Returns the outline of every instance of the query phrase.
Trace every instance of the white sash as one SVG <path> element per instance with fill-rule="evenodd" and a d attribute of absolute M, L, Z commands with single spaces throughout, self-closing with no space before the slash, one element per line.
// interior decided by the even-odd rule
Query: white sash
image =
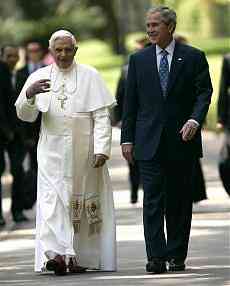
<path fill-rule="evenodd" d="M 93 168 L 93 130 L 93 120 L 90 112 L 88 113 L 76 113 L 74 116 L 72 124 L 73 124 L 72 134 L 73 142 L 73 187 L 72 208 L 72 212 L 71 214 L 74 228 L 76 232 L 80 231 L 81 218 L 84 210 L 85 212 L 89 227 L 89 235 L 95 234 L 100 232 L 102 220 L 100 199 L 99 192 L 100 192 L 99 185 L 99 180 L 103 175 L 103 168 Z"/>

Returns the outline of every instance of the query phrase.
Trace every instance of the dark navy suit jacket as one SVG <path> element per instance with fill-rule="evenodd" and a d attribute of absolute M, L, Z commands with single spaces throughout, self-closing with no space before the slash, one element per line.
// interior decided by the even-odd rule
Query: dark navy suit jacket
<path fill-rule="evenodd" d="M 218 118 L 218 122 L 222 123 L 225 126 L 223 127 L 229 131 L 230 131 L 230 54 L 228 54 L 224 56 L 223 61 L 222 70 L 221 74 L 220 87 L 218 103 L 218 112 L 217 116 Z"/>
<path fill-rule="evenodd" d="M 163 98 L 157 67 L 155 45 L 146 48 L 130 56 L 127 84 L 127 88 L 124 103 L 124 109 L 122 122 L 121 139 L 121 143 L 130 142 L 134 143 L 134 155 L 137 160 L 152 160 L 160 142 L 162 132 L 164 132 L 167 156 L 174 158 L 183 158 L 189 156 L 202 157 L 201 133 L 199 129 L 194 138 L 188 142 L 184 142 L 179 132 L 188 119 L 195 119 L 202 126 L 208 110 L 211 99 L 212 87 L 207 60 L 203 52 L 190 46 L 176 43 L 172 60 L 167 91 L 167 96 Z"/>
<path fill-rule="evenodd" d="M 31 122 L 22 122 L 21 120 L 21 125 L 23 125 L 24 129 L 25 145 L 27 141 L 28 140 L 34 140 L 34 144 L 35 142 L 37 143 L 38 142 L 40 129 L 41 123 L 41 115 L 40 112 L 35 122 L 29 123 Z M 17 71 L 16 76 L 16 88 L 17 96 L 19 95 L 26 81 L 30 74 L 28 65 L 25 65 L 24 67 Z"/>

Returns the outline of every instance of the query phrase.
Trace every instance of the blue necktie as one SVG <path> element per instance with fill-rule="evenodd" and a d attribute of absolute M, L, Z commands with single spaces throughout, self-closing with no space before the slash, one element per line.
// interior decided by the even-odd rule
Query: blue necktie
<path fill-rule="evenodd" d="M 166 50 L 162 50 L 161 52 L 161 56 L 159 68 L 159 73 L 160 83 L 162 88 L 163 94 L 163 96 L 166 96 L 167 86 L 169 74 L 169 66 L 167 58 L 168 52 Z"/>

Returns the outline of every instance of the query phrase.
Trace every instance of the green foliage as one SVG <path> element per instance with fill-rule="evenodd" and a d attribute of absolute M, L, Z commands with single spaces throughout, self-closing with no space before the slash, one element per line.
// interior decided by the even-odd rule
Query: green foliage
<path fill-rule="evenodd" d="M 93 65 L 95 67 L 100 70 L 104 70 L 116 67 L 120 67 L 123 62 L 123 60 L 122 56 L 115 55 L 112 51 L 111 47 L 107 44 L 104 42 L 97 40 L 87 40 L 89 41 L 80 42 L 79 45 L 78 56 L 79 60 L 87 64 Z"/>
<path fill-rule="evenodd" d="M 57 5 L 58 5 L 60 1 L 58 0 L 38 0 L 34 1 L 22 0 L 15 0 L 15 1 L 17 8 L 21 10 L 24 19 L 33 20 L 38 20 L 47 17 L 48 15 L 52 15 L 55 13 Z"/>
<path fill-rule="evenodd" d="M 177 8 L 181 1 L 184 1 L 182 0 L 153 0 L 151 1 L 153 5 L 165 5 L 170 7 Z"/>
<path fill-rule="evenodd" d="M 194 37 L 196 38 L 193 38 L 189 41 L 193 44 L 192 45 L 197 47 L 204 51 L 205 51 L 205 53 L 209 55 L 224 54 L 230 51 L 230 38 L 210 38 L 208 39 L 200 38 Z"/>
<path fill-rule="evenodd" d="M 68 17 L 59 16 L 43 18 L 42 20 L 35 20 L 25 21 L 21 20 L 16 23 L 14 19 L 9 19 L 5 21 L 0 21 L 1 28 L 0 31 L 0 39 L 1 43 L 10 42 L 14 42 L 20 44 L 28 40 L 36 38 L 37 39 L 41 39 L 44 43 L 48 44 L 48 40 L 50 36 L 55 30 L 60 29 L 67 29 L 72 31 L 76 36 L 81 35 L 83 39 L 83 37 L 89 37 L 101 29 L 101 27 L 105 25 L 105 21 L 104 17 L 100 13 L 97 8 L 81 9 L 79 8 L 78 10 L 74 10 L 68 14 Z M 88 21 L 93 17 L 94 21 Z"/>
<path fill-rule="evenodd" d="M 120 75 L 121 67 L 123 64 L 123 60 L 122 56 L 115 55 L 112 51 L 111 47 L 103 41 L 95 40 L 84 41 L 79 43 L 79 48 L 76 57 L 78 62 L 91 65 L 98 69 L 101 73 L 108 86 L 109 89 L 114 96 L 116 87 L 119 75 Z"/>
<path fill-rule="evenodd" d="M 140 32 L 136 32 L 138 33 L 134 33 L 127 35 L 126 39 L 126 43 L 127 49 L 129 52 L 130 53 L 131 53 L 135 50 L 136 44 L 136 40 L 137 40 L 143 37 L 147 36 L 146 33 Z"/>
<path fill-rule="evenodd" d="M 95 67 L 99 70 L 103 77 L 112 94 L 115 95 L 116 88 L 119 76 L 121 71 L 121 67 L 123 63 L 123 60 L 121 56 L 114 55 L 109 45 L 104 42 L 96 40 L 89 41 L 84 41 L 79 43 L 79 49 L 77 55 L 77 61 L 85 64 L 89 64 Z M 207 118 L 206 128 L 210 130 L 216 130 L 216 108 L 219 91 L 220 74 L 221 70 L 222 60 L 222 55 L 209 55 L 208 59 L 213 87 L 214 90 L 211 104 Z M 133 34 L 128 37 L 128 42 L 134 43 L 136 38 L 143 34 Z"/>
<path fill-rule="evenodd" d="M 210 55 L 209 57 L 208 55 L 208 60 L 211 78 L 213 86 L 213 94 L 212 99 L 207 118 L 207 122 L 206 127 L 207 129 L 215 131 L 216 130 L 217 112 L 217 103 L 219 92 L 220 78 L 222 62 L 222 56 L 218 55 Z"/>
<path fill-rule="evenodd" d="M 228 0 L 210 0 L 210 1 L 218 4 L 222 4 L 226 5 L 230 3 L 230 1 Z"/>
<path fill-rule="evenodd" d="M 192 34 L 184 33 L 179 31 L 177 32 L 176 30 L 176 33 L 184 35 L 188 40 L 189 43 L 194 46 L 202 50 L 208 55 L 224 54 L 228 52 L 230 52 L 230 37 L 214 38 L 205 38 L 197 37 Z M 129 52 L 132 52 L 135 48 L 135 42 L 138 38 L 146 36 L 145 35 L 145 33 L 141 32 L 137 33 L 134 33 L 127 35 L 126 40 L 126 45 Z"/>
<path fill-rule="evenodd" d="M 181 3 L 177 10 L 177 31 L 180 31 L 184 33 L 196 34 L 199 33 L 201 37 L 202 35 L 200 34 L 205 34 L 207 33 L 206 28 L 207 25 L 205 23 L 205 31 L 202 30 L 201 27 L 203 23 L 207 17 L 205 19 L 205 11 L 202 9 L 200 9 L 200 0 L 188 0 L 181 2 Z"/>
<path fill-rule="evenodd" d="M 204 37 L 202 38 L 229 36 L 230 34 L 230 0 L 187 0 L 185 1 L 181 1 L 177 9 L 178 21 L 178 29 L 198 37 Z"/>
<path fill-rule="evenodd" d="M 213 1 L 209 2 L 208 11 L 209 15 L 209 19 L 211 19 L 210 24 L 211 32 L 213 36 L 229 36 L 230 34 L 230 0 L 227 5 L 227 1 L 223 1 L 211 0 Z"/>

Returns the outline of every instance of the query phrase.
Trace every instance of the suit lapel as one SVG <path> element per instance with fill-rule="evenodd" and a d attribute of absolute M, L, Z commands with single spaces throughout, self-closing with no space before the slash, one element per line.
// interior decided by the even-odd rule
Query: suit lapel
<path fill-rule="evenodd" d="M 170 71 L 168 84 L 167 93 L 169 93 L 171 88 L 172 88 L 181 69 L 185 60 L 185 54 L 181 45 L 177 43 L 176 42 L 172 59 Z"/>
<path fill-rule="evenodd" d="M 24 73 L 26 78 L 28 78 L 30 74 L 29 69 L 28 63 L 25 67 Z"/>
<path fill-rule="evenodd" d="M 146 49 L 145 64 L 145 71 L 148 76 L 148 80 L 150 77 L 152 80 L 153 91 L 154 90 L 158 89 L 160 93 L 161 92 L 161 88 L 159 76 L 157 65 L 156 50 L 155 45 L 152 45 L 147 51 Z"/>

